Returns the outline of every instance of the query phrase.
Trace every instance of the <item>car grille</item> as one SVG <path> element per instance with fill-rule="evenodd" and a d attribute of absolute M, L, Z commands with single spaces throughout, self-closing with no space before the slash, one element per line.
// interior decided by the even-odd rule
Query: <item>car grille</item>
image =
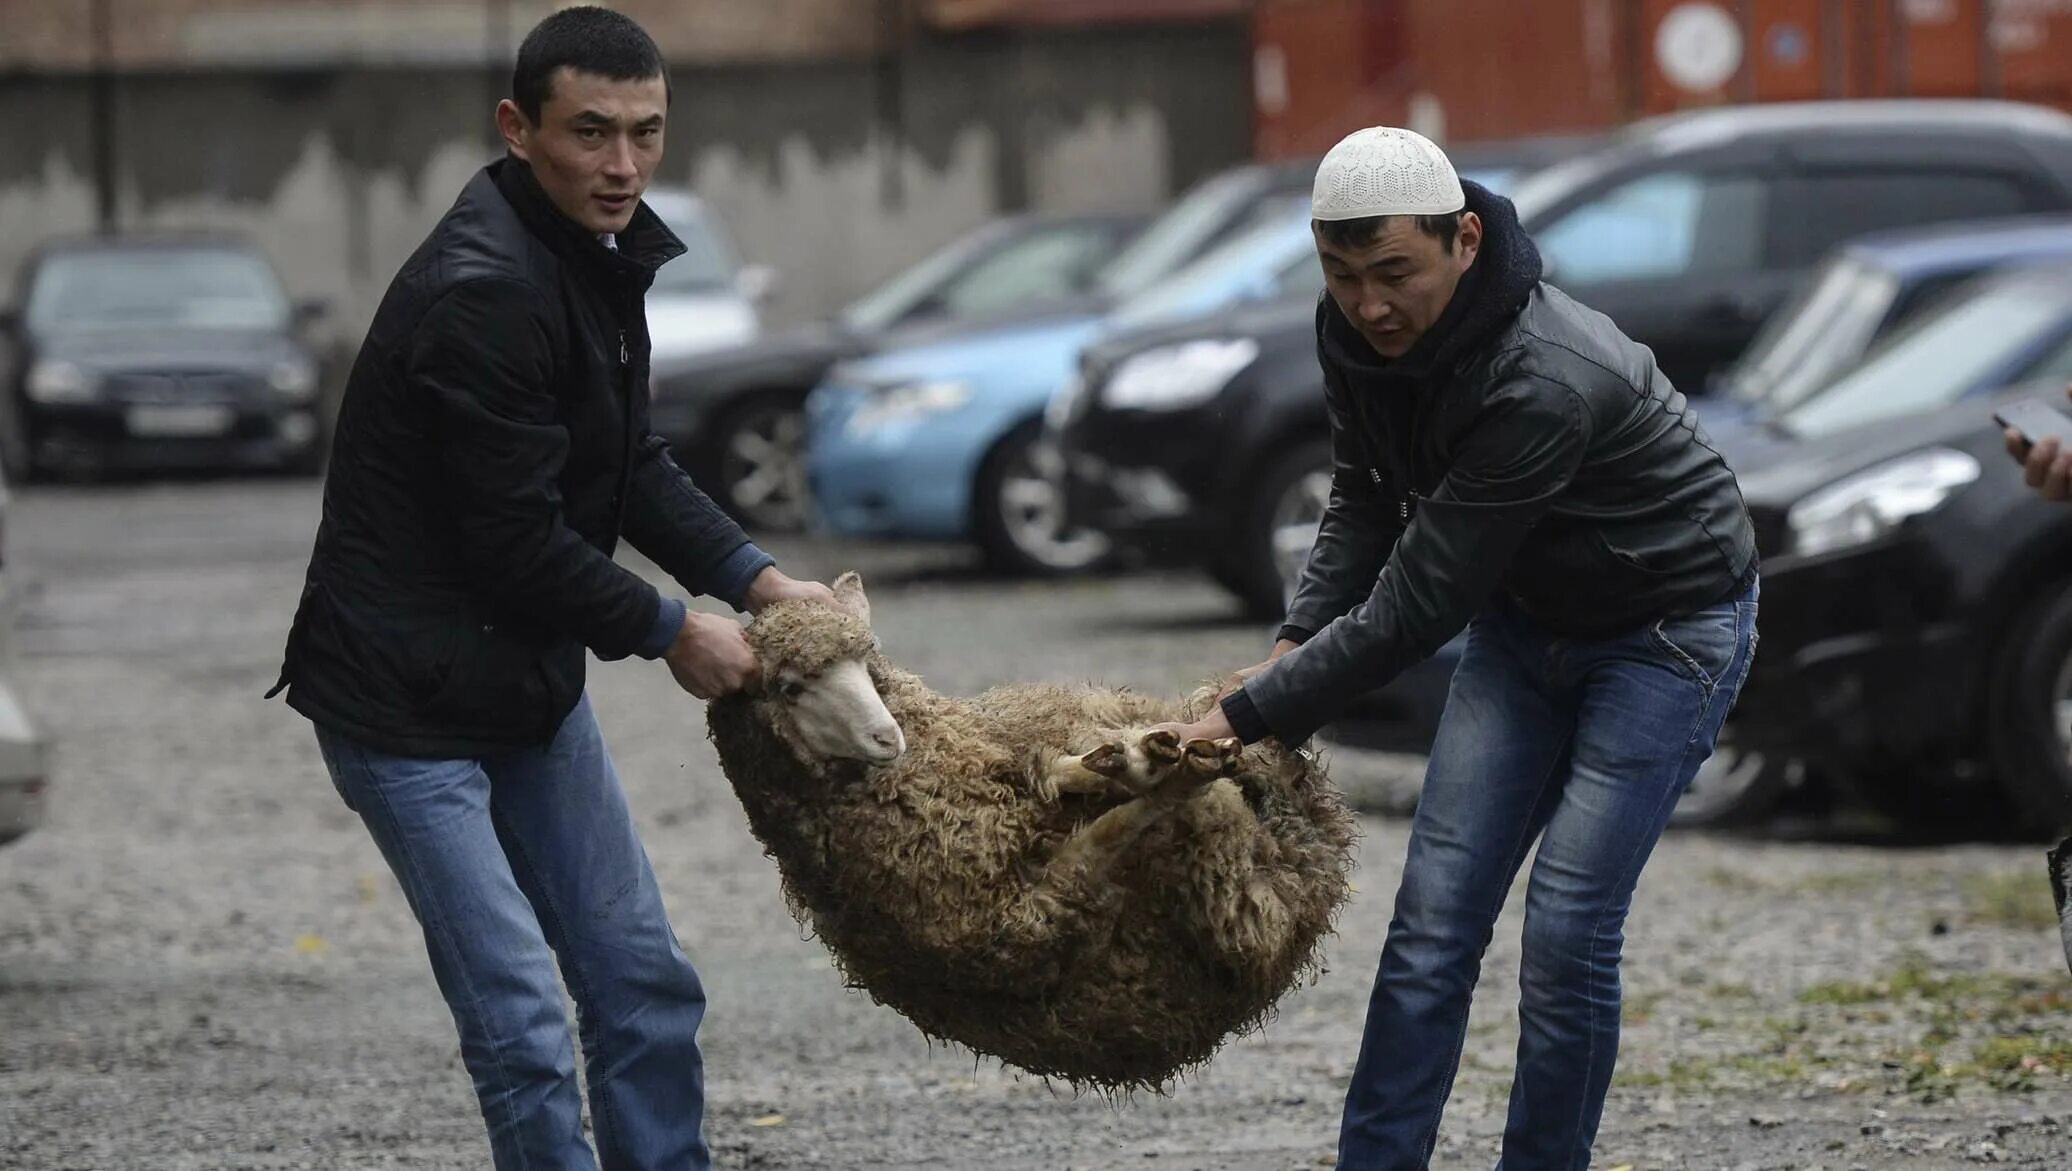
<path fill-rule="evenodd" d="M 119 402 L 131 404 L 177 404 L 234 400 L 252 391 L 259 383 L 253 375 L 233 372 L 183 372 L 179 373 L 122 373 L 108 376 L 106 384 L 110 397 Z"/>

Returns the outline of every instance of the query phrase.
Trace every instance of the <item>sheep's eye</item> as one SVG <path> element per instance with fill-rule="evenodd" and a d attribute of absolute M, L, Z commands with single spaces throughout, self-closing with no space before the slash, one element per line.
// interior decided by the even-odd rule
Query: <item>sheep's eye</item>
<path fill-rule="evenodd" d="M 786 699 L 796 699 L 804 693 L 806 687 L 802 682 L 795 680 L 788 680 L 780 683 L 778 689 L 780 696 Z"/>

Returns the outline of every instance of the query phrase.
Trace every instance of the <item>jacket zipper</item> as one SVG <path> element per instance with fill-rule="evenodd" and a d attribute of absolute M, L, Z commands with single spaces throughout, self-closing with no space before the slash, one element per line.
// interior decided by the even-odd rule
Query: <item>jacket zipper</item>
<path fill-rule="evenodd" d="M 621 366 L 630 365 L 630 352 L 625 332 L 622 328 L 618 331 L 619 353 L 619 362 Z"/>
<path fill-rule="evenodd" d="M 1418 495 L 1413 491 L 1408 491 L 1398 502 L 1399 519 L 1406 524 L 1410 521 L 1411 503 Z M 1370 466 L 1369 471 L 1370 479 L 1377 489 L 1385 490 L 1384 478 L 1378 468 Z"/>

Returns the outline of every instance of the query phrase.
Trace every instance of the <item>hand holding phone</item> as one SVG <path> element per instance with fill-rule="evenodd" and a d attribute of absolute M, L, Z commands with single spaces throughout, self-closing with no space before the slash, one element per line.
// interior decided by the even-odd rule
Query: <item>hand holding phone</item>
<path fill-rule="evenodd" d="M 2072 417 L 2042 399 L 2028 398 L 2003 405 L 1994 412 L 1993 418 L 2004 427 L 2017 432 L 2026 443 L 2032 445 L 2048 438 L 2056 438 L 2061 446 L 2072 446 Z"/>
<path fill-rule="evenodd" d="M 1993 418 L 2006 429 L 2006 446 L 2011 456 L 2023 465 L 2025 482 L 2048 500 L 2059 501 L 2072 499 L 2072 417 L 2041 399 L 2025 399 L 2004 405 L 1994 412 Z"/>

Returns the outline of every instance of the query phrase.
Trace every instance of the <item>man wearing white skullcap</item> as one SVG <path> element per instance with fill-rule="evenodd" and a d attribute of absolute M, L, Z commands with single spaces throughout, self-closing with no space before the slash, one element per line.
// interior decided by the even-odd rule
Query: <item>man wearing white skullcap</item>
<path fill-rule="evenodd" d="M 1640 871 L 1738 695 L 1754 649 L 1758 575 L 1752 528 L 1734 477 L 1652 357 L 1602 316 L 1541 281 L 1541 259 L 1507 199 L 1460 179 L 1439 147 L 1409 130 L 1379 127 L 1352 133 L 1324 157 L 1314 181 L 1313 228 L 1325 282 L 1315 324 L 1335 461 L 1331 501 L 1270 660 L 1237 673 L 1242 684 L 1182 736 L 1301 743 L 1356 698 L 1469 632 L 1432 749 L 1341 1128 L 1340 1171 L 1393 1171 L 1427 1166 L 1459 1057 L 1482 954 L 1514 874 L 1538 840 L 1527 892 L 1519 1007 L 1522 1029 L 1501 1164 L 1505 1171 L 1577 1171 L 1587 1165 L 1618 1049 L 1621 930 Z"/>

